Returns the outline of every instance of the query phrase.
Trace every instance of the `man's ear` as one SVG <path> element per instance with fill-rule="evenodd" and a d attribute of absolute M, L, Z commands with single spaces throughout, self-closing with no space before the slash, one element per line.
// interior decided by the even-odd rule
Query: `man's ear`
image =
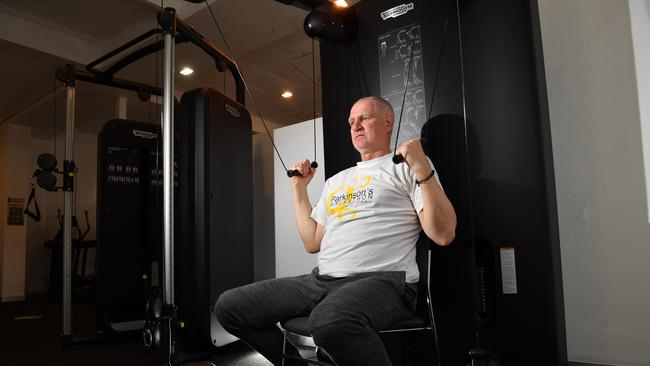
<path fill-rule="evenodd" d="M 394 121 L 389 114 L 388 116 L 387 114 L 386 119 L 386 127 L 392 129 L 394 125 Z"/>

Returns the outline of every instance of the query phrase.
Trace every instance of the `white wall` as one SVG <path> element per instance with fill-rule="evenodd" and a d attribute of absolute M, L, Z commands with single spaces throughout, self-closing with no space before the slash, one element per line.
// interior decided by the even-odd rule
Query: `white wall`
<path fill-rule="evenodd" d="M 650 227 L 648 220 L 641 131 L 628 2 L 619 0 L 540 0 L 539 5 L 545 62 L 554 156 L 561 244 L 568 350 L 569 360 L 612 365 L 650 365 L 650 276 Z"/>
<path fill-rule="evenodd" d="M 275 277 L 275 239 L 274 214 L 273 149 L 269 138 L 265 132 L 253 135 L 253 219 L 254 241 L 254 280 L 258 281 Z"/>
<path fill-rule="evenodd" d="M 28 295 L 42 294 L 49 290 L 49 277 L 51 254 L 51 249 L 44 248 L 44 242 L 53 239 L 59 229 L 57 218 L 57 209 L 63 210 L 63 192 L 47 192 L 36 186 L 36 196 L 41 212 L 42 218 L 40 222 L 36 222 L 30 218 L 26 218 L 27 226 L 27 242 L 26 291 Z M 89 221 L 91 228 L 85 239 L 91 240 L 96 238 L 96 201 L 97 137 L 94 135 L 76 132 L 74 144 L 74 158 L 78 171 L 75 186 L 75 214 L 83 231 L 86 227 L 84 210 L 88 211 Z M 43 152 L 53 153 L 54 143 L 53 139 L 43 139 L 31 138 L 29 146 L 29 169 L 31 173 L 37 168 L 36 159 Z M 56 140 L 58 168 L 62 170 L 64 155 L 64 135 L 58 135 Z M 94 273 L 95 255 L 95 250 L 89 249 L 87 258 L 86 273 Z M 63 184 L 59 174 L 57 185 Z"/>
<path fill-rule="evenodd" d="M 51 259 L 51 249 L 45 248 L 44 242 L 53 238 L 58 229 L 58 224 L 56 224 L 56 207 L 62 207 L 62 195 L 54 192 L 48 192 L 35 185 L 35 197 L 41 212 L 41 220 L 37 222 L 30 218 L 26 217 L 27 227 L 27 254 L 26 277 L 26 291 L 28 295 L 32 295 L 46 293 L 49 289 L 49 274 Z M 30 142 L 29 151 L 29 170 L 33 171 L 37 168 L 36 159 L 41 153 L 53 151 L 53 140 L 37 139 L 32 138 Z M 34 210 L 33 205 L 29 208 Z M 58 201 L 55 198 L 60 197 Z"/>
<path fill-rule="evenodd" d="M 316 255 L 305 252 L 303 244 L 297 232 L 290 183 L 288 177 L 277 156 L 275 156 L 274 170 L 275 200 L 275 273 L 277 278 L 309 273 L 316 265 Z M 274 141 L 288 169 L 294 164 L 305 159 L 312 161 L 314 154 L 313 121 L 311 120 L 274 130 Z M 324 174 L 325 168 L 323 156 L 322 118 L 317 118 L 316 123 L 317 142 L 316 142 L 318 169 L 308 188 L 308 192 L 311 203 L 315 205 L 322 191 L 325 181 Z"/>
<path fill-rule="evenodd" d="M 27 146 L 29 141 L 30 127 L 6 123 L 0 126 L 0 301 L 19 301 L 25 298 L 26 232 L 26 225 L 8 225 L 7 221 L 8 205 L 8 198 L 24 200 L 26 205 L 28 194 L 27 178 L 30 173 L 27 168 L 28 152 Z"/>

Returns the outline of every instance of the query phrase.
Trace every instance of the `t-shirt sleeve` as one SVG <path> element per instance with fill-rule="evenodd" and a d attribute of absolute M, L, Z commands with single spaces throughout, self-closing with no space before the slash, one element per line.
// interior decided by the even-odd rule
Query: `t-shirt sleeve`
<path fill-rule="evenodd" d="M 313 207 L 311 214 L 311 218 L 315 220 L 319 224 L 324 227 L 326 223 L 327 213 L 325 203 L 326 199 L 325 195 L 328 187 L 328 181 L 324 185 L 323 191 L 315 207 Z"/>
<path fill-rule="evenodd" d="M 410 195 L 414 207 L 418 215 L 422 210 L 424 208 L 421 188 L 417 185 L 415 176 L 412 172 L 409 176 L 408 182 Z M 427 156 L 427 160 L 431 168 L 435 172 L 433 177 L 442 188 L 440 181 L 436 170 L 431 160 Z"/>

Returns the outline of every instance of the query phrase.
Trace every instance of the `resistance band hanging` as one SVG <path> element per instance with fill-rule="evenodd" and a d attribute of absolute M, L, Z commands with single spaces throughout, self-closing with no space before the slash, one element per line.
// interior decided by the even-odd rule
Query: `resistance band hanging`
<path fill-rule="evenodd" d="M 242 72 L 238 65 L 233 52 L 213 12 L 207 0 L 204 0 L 206 7 L 209 11 L 214 23 L 217 28 L 232 59 L 236 66 L 237 71 L 242 80 L 244 88 L 257 112 L 259 116 L 268 137 L 273 146 L 274 150 L 287 174 L 288 177 L 301 176 L 300 172 L 297 170 L 289 170 L 284 162 L 274 141 L 259 107 L 258 106 L 250 90 Z M 314 87 L 314 149 L 316 144 L 315 107 L 315 76 L 313 79 Z M 314 169 L 318 167 L 318 163 L 316 161 L 312 161 L 310 166 Z M 312 65 L 315 71 L 315 60 L 313 58 Z M 314 46 L 312 43 L 312 51 L 314 51 Z"/>
<path fill-rule="evenodd" d="M 36 198 L 35 192 L 35 188 L 33 183 L 31 183 L 31 192 L 28 201 L 24 210 L 24 214 L 30 217 L 36 221 L 38 223 L 41 219 L 41 215 L 39 207 Z M 29 209 L 29 206 L 32 201 L 34 204 L 35 213 Z"/>

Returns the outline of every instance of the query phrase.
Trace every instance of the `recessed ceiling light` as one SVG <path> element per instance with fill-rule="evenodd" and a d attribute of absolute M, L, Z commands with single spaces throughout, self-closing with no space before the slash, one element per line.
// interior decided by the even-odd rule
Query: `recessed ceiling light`
<path fill-rule="evenodd" d="M 284 98 L 291 98 L 293 95 L 293 93 L 289 91 L 286 91 L 281 94 L 281 96 Z"/>
<path fill-rule="evenodd" d="M 348 5 L 348 3 L 344 0 L 337 0 L 334 2 L 337 6 L 342 7 L 347 7 Z"/>
<path fill-rule="evenodd" d="M 184 67 L 179 73 L 182 75 L 187 76 L 193 73 L 194 71 L 194 70 L 188 67 Z"/>

